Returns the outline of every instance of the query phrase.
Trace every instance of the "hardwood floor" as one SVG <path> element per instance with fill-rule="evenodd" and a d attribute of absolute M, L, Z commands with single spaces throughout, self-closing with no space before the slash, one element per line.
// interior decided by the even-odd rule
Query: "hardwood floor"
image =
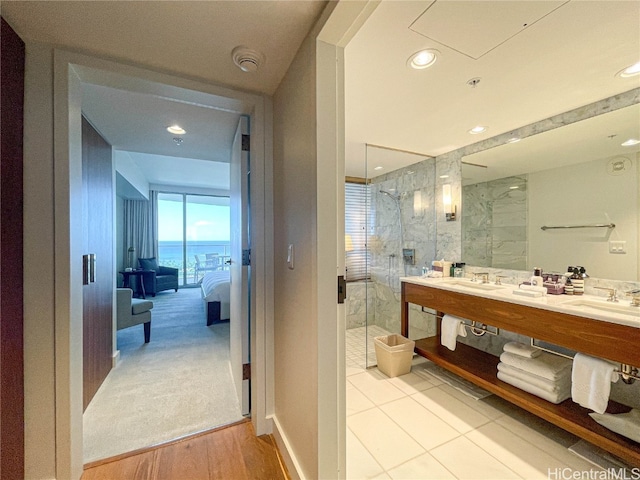
<path fill-rule="evenodd" d="M 208 480 L 212 479 L 247 480 L 251 479 L 262 480 L 289 480 L 288 473 L 279 456 L 279 452 L 271 435 L 256 436 L 251 421 L 246 421 L 206 433 L 198 434 L 184 439 L 127 456 L 122 455 L 114 459 L 87 465 L 81 480 L 144 480 L 148 479 L 179 480 Z"/>

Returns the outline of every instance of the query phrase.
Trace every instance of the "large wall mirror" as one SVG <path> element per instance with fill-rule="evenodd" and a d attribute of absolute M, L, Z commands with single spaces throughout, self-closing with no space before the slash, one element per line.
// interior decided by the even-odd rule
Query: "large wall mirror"
<path fill-rule="evenodd" d="M 640 143 L 633 144 L 630 139 L 640 140 L 640 104 L 635 104 L 537 134 L 463 157 L 462 220 L 462 258 L 469 265 L 518 270 L 531 270 L 536 265 L 548 272 L 564 272 L 568 266 L 583 265 L 590 276 L 627 281 L 639 281 L 640 261 L 639 255 L 640 221 Z"/>

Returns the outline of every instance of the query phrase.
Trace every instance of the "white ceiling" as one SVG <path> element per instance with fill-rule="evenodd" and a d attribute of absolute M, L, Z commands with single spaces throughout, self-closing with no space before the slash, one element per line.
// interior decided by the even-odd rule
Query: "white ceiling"
<path fill-rule="evenodd" d="M 2 0 L 2 15 L 24 40 L 33 40 L 76 49 L 161 70 L 250 91 L 273 94 L 281 81 L 302 41 L 325 6 L 326 1 L 186 1 L 24 1 Z M 240 44 L 263 53 L 266 58 L 263 66 L 253 74 L 242 72 L 232 62 L 231 51 Z"/>
<path fill-rule="evenodd" d="M 450 0 L 396 1 L 382 1 L 346 48 L 346 133 L 347 175 L 363 176 L 367 143 L 435 156 L 640 86 L 640 76 L 620 80 L 614 73 L 640 59 L 640 1 L 595 0 L 549 1 L 470 1 Z M 115 1 L 99 2 L 23 1 L 3 0 L 1 13 L 24 39 L 46 42 L 171 73 L 271 95 L 279 84 L 301 42 L 327 2 L 321 1 Z M 147 152 L 170 157 L 224 160 L 237 119 L 199 104 L 191 107 L 122 89 L 89 85 L 85 113 L 116 148 L 133 152 Z M 255 74 L 243 73 L 231 63 L 231 50 L 240 43 L 264 52 L 265 66 Z M 429 69 L 417 71 L 406 68 L 408 56 L 426 47 L 440 51 L 437 63 Z M 183 145 L 177 148 L 164 128 L 175 119 L 188 125 Z M 415 162 L 415 156 L 392 156 L 381 174 L 402 166 L 403 157 Z M 486 133 L 473 136 L 466 131 L 477 124 L 489 126 Z M 471 89 L 466 81 L 480 76 L 481 84 Z"/>

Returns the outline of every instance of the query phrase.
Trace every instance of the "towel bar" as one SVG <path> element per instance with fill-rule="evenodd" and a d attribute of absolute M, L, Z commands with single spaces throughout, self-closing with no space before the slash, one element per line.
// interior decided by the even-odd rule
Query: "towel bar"
<path fill-rule="evenodd" d="M 473 335 L 478 336 L 482 336 L 486 333 L 491 334 L 489 335 L 499 336 L 500 329 L 498 327 L 494 327 L 495 331 L 490 331 L 484 323 L 468 320 L 472 323 L 468 324 L 469 323 L 463 323 L 464 326 L 470 330 Z M 425 311 L 425 307 L 422 307 L 422 311 L 427 314 L 434 315 L 438 319 L 442 320 L 444 317 L 431 312 Z"/>
<path fill-rule="evenodd" d="M 625 364 L 620 364 L 620 368 L 613 371 L 620 375 L 623 382 L 627 384 L 632 384 L 636 380 L 640 380 L 640 373 L 637 367 L 631 365 Z M 535 348 L 555 355 L 563 357 L 568 359 L 573 360 L 573 357 L 569 355 L 549 349 L 543 347 L 535 344 L 535 340 L 532 336 L 530 339 L 530 345 Z"/>
<path fill-rule="evenodd" d="M 499 336 L 499 328 L 495 327 L 495 332 L 488 329 L 486 325 L 479 322 L 474 321 L 470 324 L 464 323 L 464 326 L 470 330 L 473 335 L 478 336 L 482 336 L 486 333 L 491 334 L 489 335 Z"/>

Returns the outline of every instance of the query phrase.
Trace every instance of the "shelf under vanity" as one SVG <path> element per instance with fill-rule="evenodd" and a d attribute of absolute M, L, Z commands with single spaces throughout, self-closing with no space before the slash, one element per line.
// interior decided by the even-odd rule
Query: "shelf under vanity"
<path fill-rule="evenodd" d="M 640 313 L 637 325 L 628 322 L 626 318 L 620 323 L 590 317 L 588 312 L 579 314 L 565 313 L 561 304 L 564 299 L 535 300 L 513 299 L 508 296 L 509 290 L 478 292 L 455 291 L 465 289 L 439 282 L 430 282 L 415 278 L 402 278 L 401 321 L 402 334 L 408 337 L 409 321 L 409 305 L 413 304 L 435 310 L 438 317 L 449 314 L 547 342 L 579 352 L 633 366 L 640 366 Z M 634 466 L 640 466 L 640 444 L 609 430 L 595 422 L 588 414 L 590 410 L 580 406 L 569 399 L 557 405 L 523 391 L 498 379 L 496 375 L 499 358 L 459 342 L 454 352 L 440 344 L 438 336 L 416 340 L 415 352 L 441 366 L 489 391 L 619 457 Z M 629 407 L 610 401 L 607 413 L 619 413 L 630 411 Z"/>

